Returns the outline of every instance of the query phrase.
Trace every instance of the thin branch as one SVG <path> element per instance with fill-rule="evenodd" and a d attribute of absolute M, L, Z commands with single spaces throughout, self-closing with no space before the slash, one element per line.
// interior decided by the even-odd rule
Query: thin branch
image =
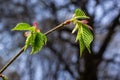
<path fill-rule="evenodd" d="M 22 48 L 21 49 L 10 61 L 0 70 L 0 74 L 3 73 L 3 72 L 7 67 L 11 65 L 11 62 L 12 64 L 14 60 L 15 61 L 17 57 L 19 57 L 21 53 L 22 55 L 23 50 L 24 52 L 24 47 Z"/>
<path fill-rule="evenodd" d="M 0 74 L 0 77 L 2 77 L 2 74 Z"/>
<path fill-rule="evenodd" d="M 105 50 L 106 50 L 107 47 L 111 40 L 113 33 L 114 35 L 114 30 L 117 26 L 119 22 L 119 19 L 120 13 L 115 19 L 113 24 L 110 25 L 109 31 L 104 41 L 103 42 L 103 43 L 99 51 L 97 52 L 99 53 L 95 53 L 98 55 L 94 55 L 98 58 L 102 58 L 103 55 Z"/>
<path fill-rule="evenodd" d="M 4 71 L 17 59 L 24 51 L 24 47 L 22 48 L 21 49 L 12 59 L 11 58 L 9 62 L 4 65 L 6 66 L 2 66 L 4 67 L 0 70 L 0 74 L 4 72 L 2 71 Z M 70 24 L 71 21 L 70 20 L 66 20 L 66 21 L 57 26 L 43 34 L 47 35 L 54 31 L 59 29 L 64 26 Z"/>
<path fill-rule="evenodd" d="M 59 29 L 64 26 L 70 24 L 71 21 L 70 20 L 66 20 L 66 21 L 57 26 L 43 34 L 47 35 L 54 31 Z"/>

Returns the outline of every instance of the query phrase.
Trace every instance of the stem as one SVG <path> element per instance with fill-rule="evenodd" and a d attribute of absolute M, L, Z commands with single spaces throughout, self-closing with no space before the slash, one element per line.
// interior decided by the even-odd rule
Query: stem
<path fill-rule="evenodd" d="M 2 74 L 0 74 L 0 77 L 2 77 Z"/>
<path fill-rule="evenodd" d="M 71 21 L 70 20 L 66 20 L 66 21 L 53 28 L 45 33 L 43 34 L 47 35 L 54 31 L 59 29 L 64 26 L 68 24 L 70 24 Z"/>
<path fill-rule="evenodd" d="M 24 47 L 22 48 L 21 49 L 12 59 L 11 58 L 9 62 L 4 65 L 6 66 L 2 66 L 4 67 L 0 70 L 0 74 L 4 72 L 2 71 L 4 71 L 17 59 L 24 51 Z M 70 24 L 71 21 L 70 20 L 66 20 L 66 21 L 55 27 L 43 34 L 47 35 L 54 31 L 59 29 L 64 26 Z"/>
<path fill-rule="evenodd" d="M 5 66 L 2 66 L 4 67 L 0 70 L 0 74 L 3 73 L 4 70 L 8 67 L 9 67 L 10 64 L 11 66 L 11 62 L 12 64 L 14 60 L 15 61 L 17 57 L 19 57 L 21 53 L 22 55 L 23 50 L 24 52 L 24 47 L 22 48 L 21 49 L 8 63 L 7 62 Z"/>

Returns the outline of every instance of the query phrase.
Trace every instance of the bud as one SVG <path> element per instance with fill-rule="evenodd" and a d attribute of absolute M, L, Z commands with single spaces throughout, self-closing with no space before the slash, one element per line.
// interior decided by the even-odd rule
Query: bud
<path fill-rule="evenodd" d="M 24 36 L 27 37 L 29 36 L 30 32 L 28 31 L 24 33 Z"/>
<path fill-rule="evenodd" d="M 38 28 L 38 23 L 36 22 L 34 22 L 33 25 L 35 28 Z"/>
<path fill-rule="evenodd" d="M 66 25 L 70 24 L 72 22 L 69 20 L 67 20 L 63 23 Z"/>
<path fill-rule="evenodd" d="M 89 22 L 86 20 L 81 20 L 81 23 L 86 24 Z M 86 26 L 90 29 L 92 30 L 94 29 L 90 26 Z"/>
<path fill-rule="evenodd" d="M 81 23 L 86 24 L 89 22 L 86 20 L 81 20 Z"/>
<path fill-rule="evenodd" d="M 34 26 L 36 31 L 39 32 L 40 32 L 40 29 L 38 27 L 38 23 L 36 22 L 34 22 L 33 25 Z"/>

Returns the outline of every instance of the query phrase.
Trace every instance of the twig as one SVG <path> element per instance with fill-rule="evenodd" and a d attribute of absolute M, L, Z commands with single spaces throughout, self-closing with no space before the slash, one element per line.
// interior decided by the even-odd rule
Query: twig
<path fill-rule="evenodd" d="M 66 21 L 62 23 L 50 30 L 43 34 L 47 35 L 54 31 L 59 29 L 64 26 L 70 24 L 71 20 L 66 20 Z"/>
<path fill-rule="evenodd" d="M 12 63 L 14 63 L 12 62 L 16 60 L 16 58 L 20 56 L 20 53 L 21 55 L 24 50 L 24 47 L 22 48 L 21 49 L 8 63 L 7 62 L 5 66 L 2 66 L 4 67 L 0 70 L 0 74 L 3 73 L 4 70 Z"/>
<path fill-rule="evenodd" d="M 24 47 L 22 48 L 21 49 L 12 59 L 11 58 L 9 62 L 4 65 L 6 66 L 2 66 L 4 67 L 0 70 L 0 74 L 4 72 L 2 71 L 4 71 L 17 59 L 24 51 Z M 70 20 L 66 20 L 66 21 L 57 26 L 43 34 L 47 35 L 54 31 L 59 29 L 64 26 L 70 24 L 71 21 Z"/>
<path fill-rule="evenodd" d="M 0 77 L 2 77 L 2 74 L 0 74 Z"/>

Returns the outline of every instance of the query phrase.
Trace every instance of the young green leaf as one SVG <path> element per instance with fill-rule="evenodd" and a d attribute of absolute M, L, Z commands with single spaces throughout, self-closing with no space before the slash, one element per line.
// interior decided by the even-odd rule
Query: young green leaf
<path fill-rule="evenodd" d="M 77 23 L 76 25 L 72 31 L 72 34 L 77 30 L 79 26 L 78 25 Z"/>
<path fill-rule="evenodd" d="M 39 32 L 37 32 L 36 35 L 34 42 L 34 44 L 32 46 L 32 50 L 31 54 L 35 54 L 36 52 L 40 51 L 42 47 L 46 44 L 47 40 L 46 36 L 43 34 Z"/>
<path fill-rule="evenodd" d="M 75 10 L 74 18 L 77 19 L 89 19 L 89 17 L 85 15 L 85 14 L 82 10 L 78 9 Z"/>
<path fill-rule="evenodd" d="M 84 12 L 82 10 L 78 9 L 76 9 L 75 12 L 75 16 L 81 16 L 79 15 L 83 16 L 86 16 Z"/>
<path fill-rule="evenodd" d="M 85 47 L 84 41 L 83 41 L 82 37 L 80 37 L 79 42 L 80 52 L 80 56 L 82 56 L 82 52 L 84 51 Z"/>
<path fill-rule="evenodd" d="M 76 41 L 74 42 L 78 42 L 79 41 L 80 52 L 80 56 L 82 56 L 82 52 L 84 51 L 85 47 L 84 41 L 83 41 L 82 37 L 82 33 L 81 28 L 82 28 L 81 24 L 77 23 L 76 26 L 78 26 L 78 32 L 76 37 Z"/>
<path fill-rule="evenodd" d="M 82 56 L 82 52 L 84 51 L 85 47 L 88 49 L 89 53 L 91 53 L 90 49 L 90 45 L 93 40 L 93 36 L 91 32 L 87 26 L 88 25 L 85 25 L 79 22 L 76 23 L 76 24 L 78 32 L 76 38 L 76 42 L 80 41 L 79 42 L 80 48 L 80 56 Z"/>
<path fill-rule="evenodd" d="M 32 30 L 33 26 L 32 28 L 29 24 L 25 23 L 21 23 L 17 24 L 15 28 L 11 29 L 14 30 Z"/>
<path fill-rule="evenodd" d="M 91 53 L 90 49 L 90 45 L 93 40 L 93 36 L 91 32 L 87 26 L 83 24 L 82 25 L 82 38 L 87 49 L 88 49 L 89 53 Z"/>
<path fill-rule="evenodd" d="M 27 46 L 33 46 L 34 44 L 35 39 L 36 35 L 36 33 L 32 32 L 30 32 L 26 40 L 25 45 L 24 51 L 25 50 L 29 47 Z"/>
<path fill-rule="evenodd" d="M 29 24 L 25 23 L 20 23 L 18 24 L 17 24 L 15 28 L 11 29 L 14 30 L 26 30 L 30 31 L 26 34 L 25 35 L 27 38 L 25 44 L 24 50 L 26 50 L 30 45 L 32 48 L 31 54 L 35 54 L 36 52 L 40 51 L 42 47 L 46 44 L 47 39 L 45 35 L 42 33 L 40 31 L 37 26 L 37 25 L 31 27 Z"/>
<path fill-rule="evenodd" d="M 78 16 L 74 18 L 80 20 L 89 19 L 89 17 L 85 16 Z"/>
<path fill-rule="evenodd" d="M 80 25 L 82 24 L 77 23 L 76 26 L 78 31 L 75 42 L 78 42 L 80 40 L 81 36 L 81 26 Z"/>
<path fill-rule="evenodd" d="M 30 45 L 32 48 L 31 54 L 35 54 L 36 52 L 40 51 L 42 47 L 46 44 L 47 40 L 46 36 L 40 32 L 33 32 L 35 33 L 31 32 L 27 38 L 26 40 L 25 47 L 25 51 Z"/>

